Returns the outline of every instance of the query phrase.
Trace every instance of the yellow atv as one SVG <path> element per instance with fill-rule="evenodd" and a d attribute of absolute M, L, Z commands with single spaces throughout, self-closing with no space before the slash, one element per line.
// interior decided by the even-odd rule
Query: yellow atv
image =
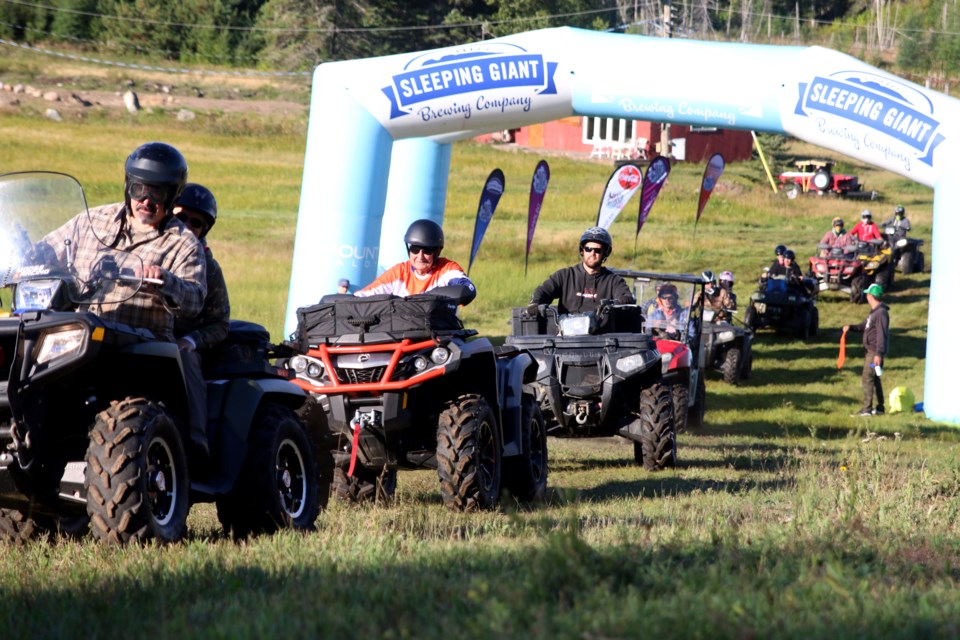
<path fill-rule="evenodd" d="M 860 241 L 857 246 L 857 256 L 863 267 L 862 283 L 859 288 L 860 294 L 859 299 L 855 301 L 859 303 L 866 301 L 863 293 L 871 284 L 876 283 L 881 285 L 885 291 L 889 290 L 893 283 L 895 267 L 892 256 L 892 250 L 888 243 L 882 240 Z"/>

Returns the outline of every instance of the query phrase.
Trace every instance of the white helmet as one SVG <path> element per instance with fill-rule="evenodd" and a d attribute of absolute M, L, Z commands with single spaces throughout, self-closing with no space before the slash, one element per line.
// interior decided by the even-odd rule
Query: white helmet
<path fill-rule="evenodd" d="M 729 282 L 731 285 L 734 284 L 734 274 L 730 270 L 722 272 L 719 278 L 720 283 Z"/>

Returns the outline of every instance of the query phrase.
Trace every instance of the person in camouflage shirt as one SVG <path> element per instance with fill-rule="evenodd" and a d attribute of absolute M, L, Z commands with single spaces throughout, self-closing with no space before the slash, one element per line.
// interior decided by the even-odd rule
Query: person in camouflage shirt
<path fill-rule="evenodd" d="M 158 279 L 162 284 L 145 283 L 137 294 L 122 302 L 90 305 L 89 310 L 108 320 L 150 330 L 159 340 L 174 341 L 174 316 L 194 317 L 201 311 L 206 293 L 206 265 L 200 243 L 184 224 L 171 215 L 172 203 L 186 181 L 186 162 L 177 150 L 163 143 L 148 143 L 135 150 L 126 160 L 125 202 L 101 206 L 81 213 L 43 238 L 37 247 L 43 252 L 53 251 L 59 263 L 66 264 L 69 256 L 74 270 L 83 277 L 95 272 L 106 247 L 136 255 L 143 261 L 143 278 Z"/>
<path fill-rule="evenodd" d="M 212 192 L 204 186 L 193 183 L 188 183 L 174 205 L 173 213 L 180 220 L 196 235 L 202 244 L 206 266 L 206 276 L 207 292 L 201 312 L 193 317 L 176 317 L 174 331 L 180 349 L 189 352 L 208 349 L 223 340 L 228 333 L 230 316 L 230 304 L 226 285 L 222 270 L 212 253 L 206 241 L 206 236 L 217 220 L 217 202 Z"/>

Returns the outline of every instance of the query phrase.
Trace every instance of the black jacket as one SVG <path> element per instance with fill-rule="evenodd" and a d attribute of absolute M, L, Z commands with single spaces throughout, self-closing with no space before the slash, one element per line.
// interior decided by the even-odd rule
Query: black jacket
<path fill-rule="evenodd" d="M 622 277 L 613 273 L 603 266 L 596 275 L 588 274 L 581 263 L 555 272 L 534 291 L 531 298 L 531 304 L 548 304 L 557 299 L 558 314 L 578 313 L 596 310 L 599 300 L 615 300 L 621 303 L 634 303 L 634 298 L 628 286 Z"/>
<path fill-rule="evenodd" d="M 882 356 L 886 354 L 888 350 L 889 326 L 889 308 L 886 304 L 882 303 L 872 310 L 864 321 L 856 325 L 850 325 L 852 330 L 863 332 L 863 345 L 867 352 L 878 354 Z"/>

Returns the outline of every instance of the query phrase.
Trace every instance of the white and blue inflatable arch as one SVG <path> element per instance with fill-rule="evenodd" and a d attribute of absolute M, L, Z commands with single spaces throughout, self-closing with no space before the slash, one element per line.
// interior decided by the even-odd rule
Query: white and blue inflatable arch
<path fill-rule="evenodd" d="M 421 217 L 442 222 L 450 160 L 450 143 L 482 133 L 554 120 L 572 115 L 622 118 L 784 133 L 908 177 L 935 190 L 933 252 L 924 395 L 925 411 L 931 419 L 960 423 L 960 401 L 951 398 L 951 365 L 960 361 L 960 342 L 950 338 L 952 304 L 945 275 L 949 267 L 945 239 L 960 237 L 960 137 L 960 103 L 829 49 L 671 40 L 558 27 L 468 45 L 411 54 L 322 64 L 314 74 L 302 188 L 285 325 L 288 334 L 296 328 L 296 308 L 316 302 L 322 294 L 334 291 L 340 277 L 355 284 L 370 282 L 383 268 L 407 258 L 401 238 L 410 222 Z"/>

